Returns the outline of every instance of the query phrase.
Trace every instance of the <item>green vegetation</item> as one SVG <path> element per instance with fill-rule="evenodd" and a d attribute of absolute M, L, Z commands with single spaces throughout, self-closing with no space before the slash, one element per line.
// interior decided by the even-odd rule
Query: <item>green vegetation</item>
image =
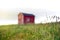
<path fill-rule="evenodd" d="M 4 25 L 6 26 L 2 25 L 4 26 L 0 26 L 0 40 L 60 40 L 60 23 L 48 23 L 46 24 L 33 24 L 19 25 Z"/>

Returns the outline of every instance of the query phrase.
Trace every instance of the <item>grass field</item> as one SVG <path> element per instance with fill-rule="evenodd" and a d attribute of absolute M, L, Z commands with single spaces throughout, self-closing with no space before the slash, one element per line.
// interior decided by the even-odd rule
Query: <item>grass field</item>
<path fill-rule="evenodd" d="M 46 24 L 33 24 L 19 25 L 15 24 L 17 25 L 4 25 L 0 26 L 0 40 L 60 40 L 60 23 L 48 23 Z"/>

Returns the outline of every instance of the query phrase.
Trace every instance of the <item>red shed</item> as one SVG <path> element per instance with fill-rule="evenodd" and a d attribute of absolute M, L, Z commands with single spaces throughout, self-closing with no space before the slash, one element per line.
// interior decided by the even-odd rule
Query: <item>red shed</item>
<path fill-rule="evenodd" d="M 18 16 L 18 24 L 23 24 L 34 23 L 35 19 L 35 16 L 32 14 L 23 13 L 19 13 Z"/>

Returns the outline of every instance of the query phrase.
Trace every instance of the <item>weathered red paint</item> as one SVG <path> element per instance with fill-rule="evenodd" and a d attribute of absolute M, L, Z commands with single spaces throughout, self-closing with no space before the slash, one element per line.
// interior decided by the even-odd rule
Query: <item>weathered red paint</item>
<path fill-rule="evenodd" d="M 27 23 L 34 23 L 34 16 L 24 16 L 24 21 L 25 25 Z M 28 20 L 30 21 L 27 21 Z"/>

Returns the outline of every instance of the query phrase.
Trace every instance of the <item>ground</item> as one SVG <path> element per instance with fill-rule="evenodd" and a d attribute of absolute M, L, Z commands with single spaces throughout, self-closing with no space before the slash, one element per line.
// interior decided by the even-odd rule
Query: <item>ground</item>
<path fill-rule="evenodd" d="M 4 25 L 0 26 L 0 40 L 60 40 L 60 23 L 48 23 L 44 24 L 31 24 L 19 25 L 15 24 L 17 25 Z"/>

